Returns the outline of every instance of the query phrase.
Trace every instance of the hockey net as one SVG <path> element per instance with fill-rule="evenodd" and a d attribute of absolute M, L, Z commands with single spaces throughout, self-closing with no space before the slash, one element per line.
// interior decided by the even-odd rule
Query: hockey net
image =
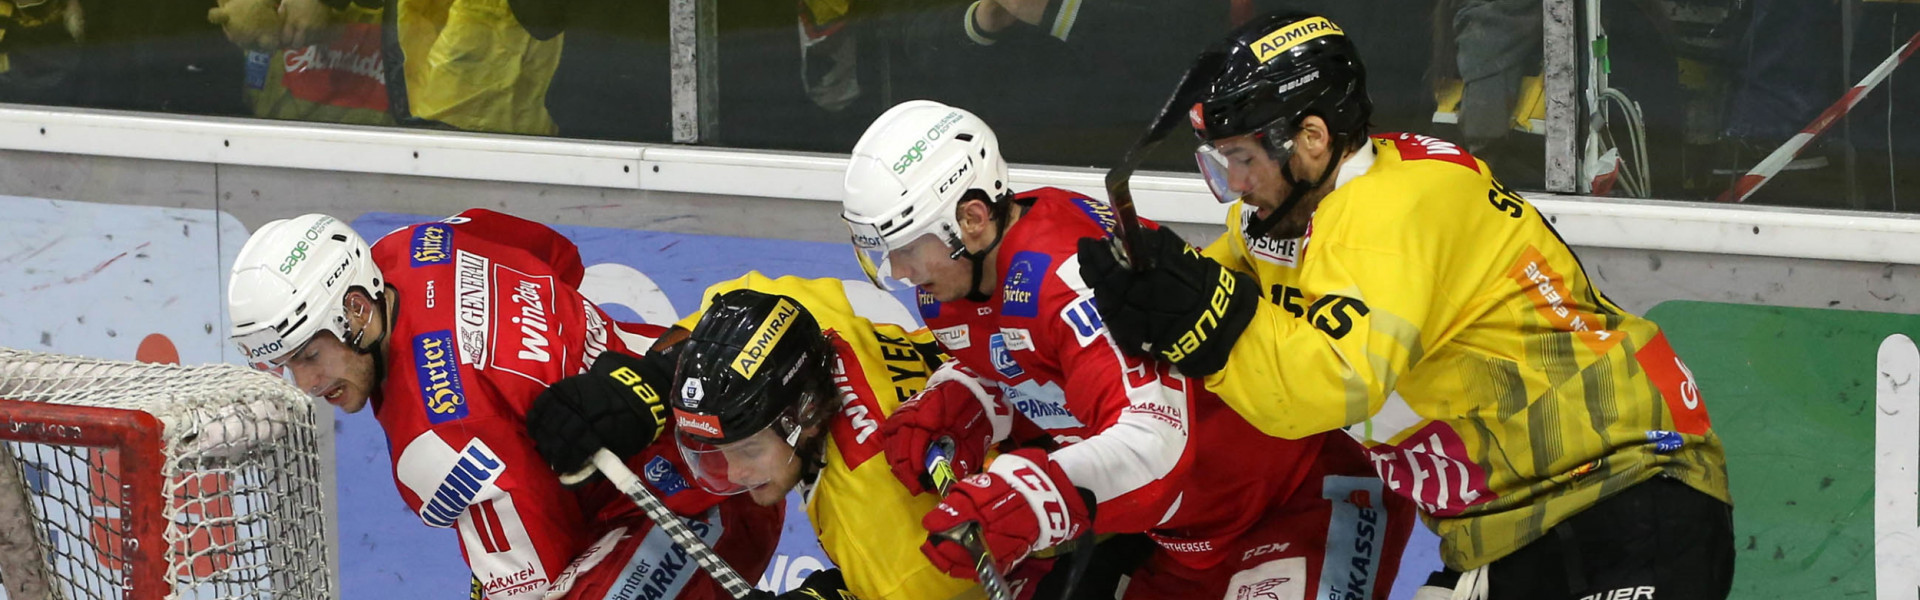
<path fill-rule="evenodd" d="M 332 599 L 323 475 L 314 401 L 277 377 L 230 365 L 182 366 L 111 361 L 0 349 L 0 446 L 8 456 L 0 456 L 0 579 L 12 599 L 88 600 L 93 599 Z"/>

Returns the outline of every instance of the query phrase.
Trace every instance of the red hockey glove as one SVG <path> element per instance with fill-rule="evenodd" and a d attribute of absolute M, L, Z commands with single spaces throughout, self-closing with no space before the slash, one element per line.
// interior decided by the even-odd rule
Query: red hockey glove
<path fill-rule="evenodd" d="M 954 442 L 954 451 L 950 457 L 955 473 L 961 476 L 978 472 L 977 468 L 983 463 L 986 450 L 994 441 L 1005 437 L 1012 421 L 1008 410 L 982 386 L 971 373 L 951 362 L 938 370 L 929 378 L 927 388 L 895 410 L 882 425 L 881 434 L 888 463 L 894 475 L 914 494 L 935 490 L 924 470 L 928 446 L 941 437 L 950 437 Z"/>
<path fill-rule="evenodd" d="M 975 579 L 974 564 L 965 548 L 941 534 L 969 523 L 979 523 L 986 546 L 1003 572 L 1034 551 L 1061 544 L 1076 537 L 1092 526 L 1087 497 L 1073 486 L 1065 474 L 1039 449 L 1026 448 L 998 456 L 985 473 L 969 477 L 954 485 L 940 503 L 923 518 L 922 525 L 932 534 L 921 550 L 936 567 L 954 578 Z"/>

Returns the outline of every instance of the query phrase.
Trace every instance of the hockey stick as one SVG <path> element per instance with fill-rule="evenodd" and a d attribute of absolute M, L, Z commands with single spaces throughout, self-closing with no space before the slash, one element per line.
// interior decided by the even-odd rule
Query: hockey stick
<path fill-rule="evenodd" d="M 978 579 L 987 593 L 988 600 L 1010 600 L 1014 597 L 1003 575 L 996 569 L 996 564 L 981 535 L 979 523 L 967 523 L 944 532 L 936 534 L 962 546 L 974 560 Z M 942 437 L 929 446 L 926 461 L 926 471 L 934 483 L 937 493 L 943 497 L 958 479 L 952 467 L 951 460 L 954 444 L 950 437 Z"/>
<path fill-rule="evenodd" d="M 1223 55 L 1212 50 L 1201 54 L 1186 72 L 1143 136 L 1127 151 L 1120 164 L 1107 172 L 1105 179 L 1110 204 L 1117 214 L 1116 253 L 1121 263 L 1130 265 L 1136 270 L 1144 270 L 1150 266 L 1148 257 L 1136 256 L 1134 251 L 1142 235 L 1130 188 L 1130 179 L 1134 171 L 1171 131 L 1190 102 L 1196 97 L 1201 87 L 1207 84 Z M 1207 74 L 1204 78 L 1195 74 L 1203 72 Z"/>
<path fill-rule="evenodd" d="M 672 540 L 691 556 L 735 599 L 746 599 L 755 588 L 725 562 L 708 544 L 697 535 L 676 515 L 669 510 L 656 496 L 646 489 L 638 477 L 627 468 L 621 459 L 609 451 L 601 448 L 593 457 L 593 465 L 617 488 L 644 511 L 657 525 L 664 529 Z"/>
<path fill-rule="evenodd" d="M 1816 137 L 1823 133 L 1861 101 L 1863 97 L 1888 77 L 1892 71 L 1920 47 L 1920 32 L 1911 38 L 1837 101 L 1822 112 L 1812 122 L 1770 154 L 1737 180 L 1734 185 L 1716 199 L 1720 202 L 1743 202 L 1765 184 L 1789 163 Z"/>

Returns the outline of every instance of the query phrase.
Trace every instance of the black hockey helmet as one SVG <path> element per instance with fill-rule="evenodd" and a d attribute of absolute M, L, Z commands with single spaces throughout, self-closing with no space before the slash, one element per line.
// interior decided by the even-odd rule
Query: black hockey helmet
<path fill-rule="evenodd" d="M 1333 134 L 1347 136 L 1347 142 L 1364 135 L 1373 107 L 1365 88 L 1365 69 L 1355 47 L 1338 25 L 1323 17 L 1299 12 L 1266 15 L 1247 22 L 1206 51 L 1218 57 L 1196 61 L 1195 68 L 1213 70 L 1188 115 L 1198 137 L 1204 142 L 1256 132 L 1266 132 L 1271 145 L 1288 139 L 1301 118 L 1310 114 L 1321 116 Z"/>
<path fill-rule="evenodd" d="M 718 494 L 745 491 L 726 477 L 726 461 L 718 448 L 753 437 L 769 428 L 789 445 L 799 445 L 800 432 L 825 421 L 835 407 L 831 344 L 811 314 L 794 298 L 741 289 L 715 296 L 681 348 L 672 394 L 677 437 L 683 456 L 704 487 Z"/>

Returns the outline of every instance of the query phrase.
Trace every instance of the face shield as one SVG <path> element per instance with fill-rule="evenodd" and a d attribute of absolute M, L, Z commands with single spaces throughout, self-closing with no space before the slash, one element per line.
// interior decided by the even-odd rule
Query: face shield
<path fill-rule="evenodd" d="M 278 376 L 291 384 L 298 385 L 293 370 L 289 368 L 295 362 L 312 359 L 309 352 L 317 335 L 302 341 L 289 340 L 281 337 L 273 328 L 264 327 L 232 338 L 242 353 L 247 356 L 249 365 L 254 369 Z"/>
<path fill-rule="evenodd" d="M 1218 201 L 1222 203 L 1230 203 L 1240 199 L 1252 191 L 1253 183 L 1252 171 L 1259 166 L 1256 161 L 1270 160 L 1280 169 L 1285 169 L 1285 164 L 1292 154 L 1293 142 L 1289 134 L 1286 140 L 1277 150 L 1269 151 L 1258 140 L 1251 143 L 1227 143 L 1233 139 L 1223 140 L 1218 143 L 1201 143 L 1196 150 L 1195 156 L 1200 172 Z M 1243 137 L 1250 141 L 1263 139 L 1264 134 L 1255 134 Z"/>
<path fill-rule="evenodd" d="M 717 495 L 736 495 L 775 482 L 786 472 L 795 468 L 796 454 L 794 447 L 800 430 L 783 437 L 770 426 L 744 439 L 720 444 L 705 441 L 683 429 L 676 429 L 676 441 L 683 458 L 697 482 L 704 490 Z"/>
<path fill-rule="evenodd" d="M 881 289 L 891 291 L 912 288 L 928 284 L 932 266 L 943 260 L 955 260 L 959 252 L 932 232 L 923 234 L 904 244 L 894 247 L 887 245 L 875 230 L 865 225 L 849 222 L 859 263 L 870 280 Z"/>

